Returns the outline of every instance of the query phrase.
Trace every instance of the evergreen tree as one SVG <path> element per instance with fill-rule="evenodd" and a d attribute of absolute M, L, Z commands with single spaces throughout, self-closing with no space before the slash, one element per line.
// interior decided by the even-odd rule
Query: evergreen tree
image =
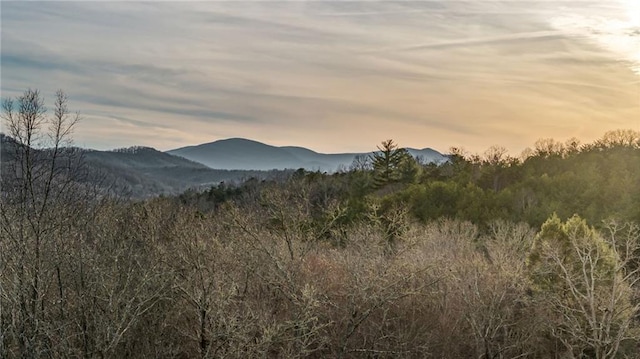
<path fill-rule="evenodd" d="M 379 151 L 372 154 L 372 160 L 374 172 L 374 186 L 378 188 L 390 183 L 400 180 L 402 175 L 400 170 L 401 166 L 410 156 L 407 150 L 399 147 L 393 140 L 387 140 L 377 147 Z"/>

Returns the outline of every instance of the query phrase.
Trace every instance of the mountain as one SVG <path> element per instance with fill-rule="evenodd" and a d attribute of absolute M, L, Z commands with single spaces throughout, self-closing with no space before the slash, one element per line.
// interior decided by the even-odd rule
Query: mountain
<path fill-rule="evenodd" d="M 241 181 L 251 178 L 267 179 L 278 174 L 251 170 L 239 170 L 213 169 L 200 163 L 176 156 L 147 147 L 131 147 L 131 148 L 108 151 L 86 151 L 85 160 L 88 165 L 95 170 L 106 174 L 111 182 L 122 183 L 123 187 L 130 190 L 136 197 L 163 194 L 174 194 L 182 192 L 190 188 L 201 188 L 224 182 L 232 182 Z"/>
<path fill-rule="evenodd" d="M 424 163 L 434 162 L 439 163 L 447 160 L 447 157 L 439 152 L 430 148 L 417 149 L 411 148 L 406 148 L 409 153 L 415 158 L 419 160 Z"/>
<path fill-rule="evenodd" d="M 300 161 L 294 154 L 280 148 L 268 145 L 255 141 L 237 138 L 233 138 L 194 146 L 185 147 L 168 151 L 167 153 L 178 156 L 207 165 L 211 168 L 222 169 L 244 169 L 263 170 L 292 168 L 291 165 Z"/>
<path fill-rule="evenodd" d="M 349 167 L 356 156 L 368 156 L 373 152 L 365 153 L 347 153 L 329 154 L 319 153 L 303 147 L 288 146 L 278 147 L 251 140 L 239 138 L 232 138 L 193 146 L 184 147 L 167 151 L 167 153 L 201 163 L 212 168 L 221 169 L 265 170 L 278 169 L 294 169 L 303 168 L 309 170 L 316 170 L 332 172 L 337 170 L 341 167 Z M 425 162 L 440 162 L 446 160 L 445 156 L 432 149 L 415 149 L 409 148 L 407 149 L 415 158 L 420 158 Z"/>
<path fill-rule="evenodd" d="M 108 151 L 103 151 L 74 148 L 64 149 L 73 156 L 82 156 L 85 175 L 81 181 L 101 186 L 113 192 L 139 198 L 164 194 L 168 195 L 180 193 L 190 188 L 205 188 L 221 182 L 239 182 L 250 178 L 265 179 L 274 179 L 286 175 L 281 169 L 296 169 L 301 168 L 331 172 L 343 167 L 349 167 L 357 155 L 368 156 L 372 153 L 321 154 L 303 147 L 286 146 L 282 147 L 272 146 L 252 140 L 233 138 L 164 152 L 148 147 L 133 147 Z M 10 165 L 19 145 L 13 138 L 0 133 L 0 173 L 8 173 L 12 171 Z M 407 149 L 413 156 L 422 158 L 424 162 L 445 160 L 444 156 L 431 149 L 412 149 Z M 47 161 L 49 154 L 47 149 L 34 149 L 35 159 Z"/>
<path fill-rule="evenodd" d="M 114 193 L 128 195 L 139 198 L 163 194 L 168 195 L 180 193 L 190 188 L 201 188 L 224 182 L 239 182 L 250 178 L 269 179 L 279 176 L 282 172 L 267 172 L 251 170 L 235 170 L 213 169 L 200 163 L 176 156 L 148 147 L 132 147 L 108 151 L 102 151 L 73 148 L 65 148 L 66 153 L 82 157 L 82 175 L 78 177 L 79 182 L 95 184 Z M 0 161 L 2 173 L 8 173 L 12 172 L 11 162 L 15 156 L 17 143 L 11 137 L 0 134 Z M 33 149 L 34 153 L 39 160 L 48 161 L 48 149 Z"/>
<path fill-rule="evenodd" d="M 14 139 L 9 136 L 7 136 L 3 133 L 0 133 L 0 162 L 3 161 L 3 158 L 9 158 L 15 150 L 15 147 L 17 144 Z"/>

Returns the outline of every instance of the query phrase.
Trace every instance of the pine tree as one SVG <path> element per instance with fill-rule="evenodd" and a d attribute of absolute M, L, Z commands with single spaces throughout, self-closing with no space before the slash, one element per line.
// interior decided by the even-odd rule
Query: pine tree
<path fill-rule="evenodd" d="M 390 183 L 400 180 L 402 175 L 400 168 L 403 162 L 410 158 L 410 155 L 406 149 L 400 148 L 391 139 L 382 142 L 381 146 L 377 146 L 378 152 L 373 153 L 372 158 L 374 173 L 374 185 L 378 188 Z"/>

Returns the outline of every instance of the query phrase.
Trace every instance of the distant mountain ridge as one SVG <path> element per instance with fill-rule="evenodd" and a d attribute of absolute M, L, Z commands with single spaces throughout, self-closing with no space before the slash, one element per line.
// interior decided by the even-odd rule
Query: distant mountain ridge
<path fill-rule="evenodd" d="M 368 156 L 374 153 L 353 153 L 327 154 L 319 153 L 303 147 L 289 146 L 278 147 L 247 139 L 231 138 L 210 143 L 163 152 L 150 147 L 136 146 L 106 151 L 76 148 L 67 148 L 83 157 L 87 176 L 84 181 L 105 185 L 115 192 L 128 194 L 134 197 L 147 197 L 162 194 L 170 195 L 180 193 L 190 188 L 207 188 L 221 182 L 240 182 L 249 178 L 264 179 L 278 178 L 289 172 L 280 170 L 301 168 L 331 172 L 341 168 L 349 168 L 356 156 Z M 8 166 L 13 160 L 18 144 L 13 138 L 0 133 L 0 173 L 11 170 Z M 409 149 L 407 150 L 415 157 L 421 156 L 425 162 L 433 161 L 438 162 L 446 160 L 445 156 L 431 149 Z M 34 149 L 40 158 L 46 158 L 47 149 Z"/>
<path fill-rule="evenodd" d="M 368 156 L 375 152 L 324 154 L 303 147 L 289 146 L 278 147 L 243 138 L 230 138 L 193 146 L 188 146 L 167 151 L 167 153 L 188 159 L 216 169 L 241 170 L 297 169 L 302 168 L 313 171 L 317 170 L 331 172 L 335 171 L 342 167 L 348 168 L 357 156 Z M 418 149 L 406 148 L 413 157 L 420 158 L 425 162 L 441 162 L 446 160 L 446 156 L 430 148 Z"/>
<path fill-rule="evenodd" d="M 73 151 L 75 156 L 80 155 L 83 160 L 83 175 L 78 178 L 79 182 L 96 184 L 100 187 L 117 194 L 131 196 L 137 198 L 149 197 L 163 194 L 168 195 L 177 194 L 191 188 L 208 188 L 221 182 L 242 182 L 250 178 L 263 179 L 277 178 L 282 172 L 267 172 L 252 170 L 235 170 L 213 169 L 200 163 L 159 151 L 154 148 L 135 146 L 108 151 L 74 148 L 65 148 L 65 151 Z M 15 159 L 18 143 L 12 138 L 0 133 L 0 174 L 12 171 L 11 164 Z M 43 160 L 47 160 L 47 149 L 31 149 Z"/>
<path fill-rule="evenodd" d="M 227 182 L 242 181 L 252 177 L 264 179 L 274 175 L 256 171 L 213 169 L 200 163 L 159 151 L 153 148 L 136 146 L 128 148 L 106 151 L 87 150 L 84 155 L 87 163 L 95 170 L 105 175 L 111 183 L 117 183 L 123 188 L 127 189 L 136 196 L 140 197 L 151 196 L 159 194 L 176 194 L 190 188 L 207 188 L 222 181 Z"/>

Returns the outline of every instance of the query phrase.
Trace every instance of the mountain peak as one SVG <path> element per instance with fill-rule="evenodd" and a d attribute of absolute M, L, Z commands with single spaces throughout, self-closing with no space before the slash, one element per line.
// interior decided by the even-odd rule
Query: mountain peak
<path fill-rule="evenodd" d="M 330 154 L 319 153 L 304 147 L 296 146 L 285 146 L 277 147 L 253 140 L 242 138 L 229 138 L 193 146 L 178 148 L 166 152 L 171 154 L 180 156 L 206 165 L 212 168 L 233 170 L 238 169 L 266 170 L 277 169 L 293 169 L 304 168 L 308 170 L 316 170 L 332 172 L 341 167 L 347 167 L 351 165 L 355 157 L 359 155 L 368 155 L 372 152 L 360 153 L 352 153 Z M 420 150 L 414 149 L 408 149 L 412 155 L 416 157 L 420 156 L 426 161 L 439 162 L 445 159 L 440 153 L 429 148 Z"/>

